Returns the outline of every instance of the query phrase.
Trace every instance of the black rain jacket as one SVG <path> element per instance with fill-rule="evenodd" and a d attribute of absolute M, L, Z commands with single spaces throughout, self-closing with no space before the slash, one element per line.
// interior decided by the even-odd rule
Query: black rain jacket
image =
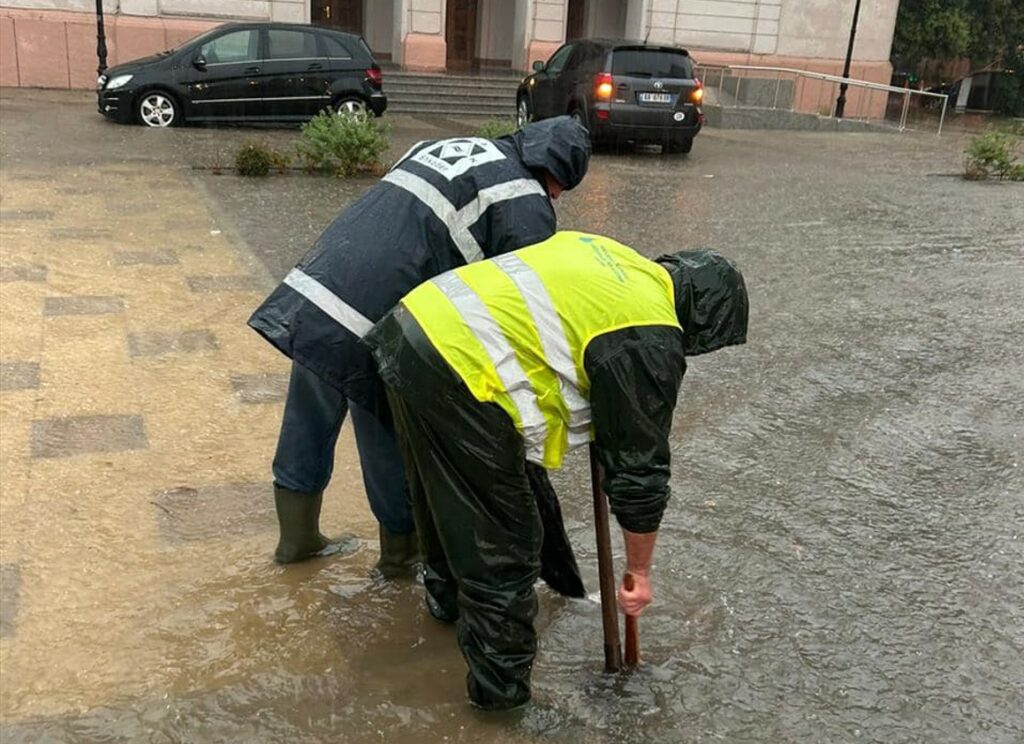
<path fill-rule="evenodd" d="M 686 358 L 746 341 L 749 307 L 743 276 L 731 261 L 714 252 L 705 250 L 674 253 L 656 259 L 669 273 L 673 281 L 676 311 L 682 330 L 661 326 L 623 328 L 595 338 L 585 351 L 584 366 L 591 381 L 590 401 L 597 453 L 604 470 L 603 488 L 609 499 L 610 509 L 622 527 L 632 532 L 643 533 L 657 530 L 670 495 L 670 432 L 678 394 L 686 367 Z"/>

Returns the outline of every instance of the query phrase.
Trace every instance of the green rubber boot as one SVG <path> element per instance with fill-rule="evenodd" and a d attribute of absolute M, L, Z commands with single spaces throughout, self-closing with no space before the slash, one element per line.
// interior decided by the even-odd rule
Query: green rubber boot
<path fill-rule="evenodd" d="M 379 524 L 380 556 L 375 568 L 383 579 L 410 578 L 414 577 L 417 567 L 421 560 L 421 556 L 418 538 L 416 531 L 406 534 L 393 533 Z"/>
<path fill-rule="evenodd" d="M 312 558 L 332 555 L 341 551 L 346 541 L 342 540 L 334 541 L 321 534 L 319 530 L 319 519 L 322 503 L 322 492 L 311 494 L 294 491 L 274 485 L 275 503 L 280 529 L 280 539 L 274 555 L 276 561 L 283 564 L 294 563 Z"/>

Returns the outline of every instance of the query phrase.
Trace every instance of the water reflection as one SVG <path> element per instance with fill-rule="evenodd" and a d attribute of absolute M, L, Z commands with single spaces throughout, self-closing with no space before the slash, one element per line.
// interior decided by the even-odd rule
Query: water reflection
<path fill-rule="evenodd" d="M 283 569 L 270 565 L 273 530 L 172 545 L 125 539 L 117 505 L 139 497 L 114 488 L 112 506 L 40 501 L 20 511 L 10 530 L 53 523 L 72 544 L 20 566 L 22 615 L 42 624 L 3 641 L 3 741 L 284 741 L 401 742 L 962 741 L 1017 742 L 1024 736 L 1024 507 L 1021 469 L 1024 348 L 1020 344 L 1024 211 L 1019 193 L 927 177 L 936 165 L 910 142 L 879 149 L 886 139 L 709 133 L 698 140 L 692 157 L 664 160 L 645 154 L 597 157 L 585 185 L 559 202 L 563 226 L 606 232 L 649 253 L 707 244 L 737 259 L 747 275 L 753 310 L 749 345 L 692 361 L 675 421 L 673 498 L 660 535 L 654 576 L 656 604 L 642 619 L 643 669 L 628 678 L 603 676 L 600 619 L 595 603 L 541 595 L 540 650 L 534 674 L 536 704 L 519 713 L 480 716 L 464 703 L 464 667 L 451 629 L 429 619 L 415 584 L 380 586 L 368 578 L 375 549 L 356 470 L 341 463 L 325 524 L 354 526 L 365 546 L 349 556 Z M 578 454 L 555 479 L 589 589 L 596 588 L 586 462 Z M 924 207 L 892 203 L 893 193 L 915 193 Z M 49 538 L 37 533 L 21 540 L 37 548 Z"/>

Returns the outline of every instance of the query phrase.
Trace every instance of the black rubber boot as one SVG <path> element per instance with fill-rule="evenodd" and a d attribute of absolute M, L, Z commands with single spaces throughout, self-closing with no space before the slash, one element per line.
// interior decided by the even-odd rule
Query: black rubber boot
<path fill-rule="evenodd" d="M 421 561 L 421 553 L 417 533 L 400 534 L 391 532 L 379 524 L 380 557 L 375 567 L 383 579 L 411 578 L 415 576 L 418 565 Z"/>
<path fill-rule="evenodd" d="M 319 532 L 319 519 L 322 502 L 322 492 L 311 494 L 294 491 L 274 485 L 275 503 L 280 529 L 280 539 L 274 555 L 276 562 L 284 564 L 293 563 L 316 557 L 331 555 L 341 551 L 343 541 L 331 541 Z"/>

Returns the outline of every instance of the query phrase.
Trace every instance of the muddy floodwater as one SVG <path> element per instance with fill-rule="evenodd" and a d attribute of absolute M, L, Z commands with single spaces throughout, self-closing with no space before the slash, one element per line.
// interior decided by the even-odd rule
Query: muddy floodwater
<path fill-rule="evenodd" d="M 45 360 L 36 386 L 4 396 L 5 469 L 1 522 L 0 737 L 4 742 L 1024 742 L 1024 184 L 967 183 L 954 176 L 961 166 L 962 137 L 704 131 L 688 158 L 653 153 L 599 153 L 579 190 L 558 202 L 560 226 L 611 235 L 651 256 L 686 247 L 710 246 L 735 259 L 748 280 L 752 309 L 748 344 L 691 360 L 674 422 L 672 499 L 660 531 L 652 576 L 655 602 L 640 620 L 643 665 L 633 676 L 604 675 L 599 607 L 593 600 L 564 600 L 541 586 L 533 703 L 527 710 L 494 716 L 474 712 L 464 700 L 464 667 L 452 629 L 431 621 L 416 584 L 377 584 L 368 576 L 377 550 L 350 432 L 344 432 L 322 522 L 326 533 L 352 533 L 351 553 L 284 569 L 270 561 L 276 535 L 267 477 L 280 411 L 283 362 L 240 326 L 252 304 L 295 262 L 331 216 L 367 186 L 292 175 L 252 183 L 182 167 L 195 147 L 207 147 L 220 129 L 158 132 L 103 125 L 85 100 L 14 98 L 3 119 L 4 208 L 37 213 L 25 219 L 5 211 L 5 262 L 10 240 L 109 188 L 92 210 L 110 250 L 172 249 L 195 300 L 176 302 L 175 284 L 133 282 L 98 288 L 109 263 L 88 264 L 87 248 L 64 248 L 48 262 L 62 295 L 129 296 L 149 292 L 168 316 L 128 332 L 161 332 L 209 301 L 191 332 L 209 328 L 216 342 L 190 335 L 178 355 L 149 361 L 163 336 L 138 336 L 120 351 L 136 384 L 122 390 L 108 409 L 142 408 L 149 459 L 72 453 L 62 459 L 48 428 L 25 428 L 16 422 L 45 420 L 92 403 L 121 376 L 93 389 L 76 388 L 75 376 L 49 377 Z M 554 478 L 589 591 L 598 591 L 586 453 L 574 455 Z M 217 273 L 207 251 L 224 251 L 255 284 L 229 302 L 193 276 Z M 4 362 L 29 359 L 38 344 L 15 327 L 4 300 Z M 457 121 L 399 121 L 395 143 L 457 132 Z M 80 374 L 120 363 L 72 333 L 66 352 L 89 359 Z M 21 303 L 24 272 L 0 286 Z M 138 185 L 166 183 L 150 208 Z M 67 317 L 49 317 L 44 333 L 63 333 Z M 131 320 L 148 294 L 136 295 L 122 310 Z M 50 227 L 46 240 L 86 239 Z"/>

